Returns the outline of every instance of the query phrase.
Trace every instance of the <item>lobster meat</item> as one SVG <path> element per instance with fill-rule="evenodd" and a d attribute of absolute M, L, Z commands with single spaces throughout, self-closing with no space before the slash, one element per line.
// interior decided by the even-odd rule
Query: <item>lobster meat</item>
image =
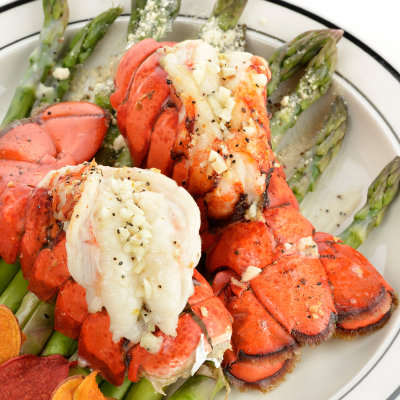
<path fill-rule="evenodd" d="M 115 81 L 117 90 L 110 99 L 117 112 L 120 131 L 125 137 L 135 165 L 145 168 L 157 168 L 186 188 L 196 201 L 202 213 L 201 231 L 203 250 L 207 252 L 207 270 L 214 275 L 213 292 L 221 299 L 233 317 L 232 349 L 225 352 L 224 369 L 230 381 L 241 390 L 252 388 L 268 391 L 277 385 L 299 360 L 300 349 L 305 343 L 314 346 L 334 336 L 347 339 L 378 329 L 386 323 L 398 303 L 397 294 L 368 261 L 357 251 L 341 243 L 339 239 L 325 233 L 316 233 L 313 225 L 300 214 L 297 201 L 286 183 L 284 172 L 276 161 L 271 149 L 269 123 L 266 108 L 266 84 L 271 75 L 266 60 L 247 53 L 218 54 L 212 47 L 201 41 L 186 41 L 173 47 L 147 39 L 130 48 L 120 62 Z"/>
<path fill-rule="evenodd" d="M 29 281 L 28 288 L 44 301 L 51 301 L 58 293 L 55 310 L 55 328 L 70 338 L 78 339 L 79 362 L 96 370 L 111 383 L 118 386 L 123 383 L 128 363 L 128 376 L 135 382 L 145 375 L 161 393 L 164 386 L 190 374 L 201 365 L 206 358 L 221 359 L 230 342 L 231 332 L 231 317 L 202 276 L 194 269 L 200 257 L 199 211 L 191 196 L 173 181 L 157 172 L 126 168 L 116 169 L 87 162 L 50 171 L 28 194 L 26 213 L 13 217 L 25 219 L 19 254 L 24 275 Z"/>

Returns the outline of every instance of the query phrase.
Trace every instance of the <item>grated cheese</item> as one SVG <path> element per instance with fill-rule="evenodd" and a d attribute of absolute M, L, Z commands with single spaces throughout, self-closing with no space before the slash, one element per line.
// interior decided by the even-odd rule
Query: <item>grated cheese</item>
<path fill-rule="evenodd" d="M 112 146 L 114 150 L 114 151 L 118 152 L 119 151 L 125 147 L 126 147 L 126 143 L 124 137 L 121 135 L 119 135 L 114 141 Z"/>
<path fill-rule="evenodd" d="M 80 68 L 71 82 L 69 89 L 69 93 L 66 94 L 66 101 L 86 101 L 93 102 L 95 94 L 98 92 L 103 92 L 106 94 L 111 94 L 114 89 L 112 74 L 113 67 L 111 64 L 109 64 L 91 69 Z"/>
<path fill-rule="evenodd" d="M 70 72 L 68 68 L 61 68 L 59 67 L 55 69 L 52 74 L 54 78 L 61 80 L 64 80 L 69 78 L 70 74 Z"/>
<path fill-rule="evenodd" d="M 140 15 L 140 19 L 136 27 L 135 32 L 129 35 L 128 40 L 127 48 L 131 47 L 134 44 L 145 38 L 151 38 L 158 40 L 164 37 L 168 32 L 172 30 L 173 18 L 169 17 L 174 13 L 176 6 L 176 0 L 164 0 L 158 1 L 152 0 L 148 0 L 144 9 L 139 11 Z"/>
<path fill-rule="evenodd" d="M 245 51 L 245 44 L 243 27 L 239 25 L 235 26 L 235 28 L 225 31 L 220 28 L 218 24 L 217 20 L 214 16 L 204 25 L 200 33 L 200 38 L 214 47 L 218 48 L 220 52 L 239 51 Z"/>

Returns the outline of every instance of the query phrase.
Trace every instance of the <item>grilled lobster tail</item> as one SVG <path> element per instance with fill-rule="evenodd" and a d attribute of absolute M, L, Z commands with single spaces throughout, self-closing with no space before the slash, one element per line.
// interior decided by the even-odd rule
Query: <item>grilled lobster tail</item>
<path fill-rule="evenodd" d="M 0 256 L 9 264 L 13 263 L 19 253 L 26 254 L 25 260 L 21 259 L 22 264 L 31 263 L 40 249 L 46 245 L 48 236 L 53 237 L 57 234 L 57 227 L 53 225 L 52 232 L 46 230 L 51 224 L 45 223 L 39 237 L 28 238 L 30 231 L 38 226 L 33 218 L 46 218 L 44 209 L 40 211 L 41 216 L 33 216 L 38 213 L 33 208 L 40 206 L 48 194 L 37 194 L 42 198 L 37 200 L 33 198 L 27 206 L 28 199 L 32 190 L 44 177 L 49 171 L 58 169 L 67 165 L 76 165 L 92 158 L 100 147 L 108 127 L 108 118 L 106 112 L 96 105 L 89 103 L 68 102 L 54 105 L 49 107 L 31 119 L 11 123 L 0 131 L 0 217 L 2 224 L 0 231 Z M 24 276 L 29 279 L 31 267 L 23 266 Z M 33 214 L 27 220 L 24 212 Z M 26 239 L 21 237 L 27 232 Z"/>
<path fill-rule="evenodd" d="M 128 363 L 128 377 L 135 382 L 143 376 L 150 380 L 158 391 L 169 384 L 196 371 L 206 357 L 221 360 L 225 351 L 230 346 L 231 330 L 231 317 L 203 277 L 194 269 L 200 257 L 199 211 L 191 196 L 173 181 L 154 171 L 127 168 L 115 169 L 87 162 L 48 172 L 38 185 L 28 192 L 26 204 L 19 217 L 24 219 L 19 249 L 22 272 L 29 281 L 28 289 L 44 301 L 51 301 L 57 295 L 55 310 L 55 329 L 73 339 L 78 339 L 78 352 L 80 359 L 117 387 L 123 383 Z"/>
<path fill-rule="evenodd" d="M 334 336 L 347 339 L 378 329 L 386 323 L 397 304 L 397 295 L 368 261 L 357 252 L 330 235 L 315 232 L 314 227 L 299 212 L 297 200 L 286 183 L 284 172 L 276 162 L 271 148 L 269 124 L 266 112 L 266 86 L 270 73 L 266 61 L 247 53 L 218 54 L 202 41 L 186 41 L 171 48 L 148 39 L 131 48 L 122 59 L 116 78 L 116 90 L 112 103 L 118 112 L 118 123 L 138 166 L 157 168 L 186 188 L 195 199 L 202 212 L 201 234 L 209 272 L 215 274 L 213 288 L 215 295 L 221 299 L 233 317 L 232 349 L 225 352 L 224 367 L 228 379 L 242 390 L 252 388 L 268 391 L 279 383 L 299 359 L 300 347 L 306 344 L 314 346 Z"/>

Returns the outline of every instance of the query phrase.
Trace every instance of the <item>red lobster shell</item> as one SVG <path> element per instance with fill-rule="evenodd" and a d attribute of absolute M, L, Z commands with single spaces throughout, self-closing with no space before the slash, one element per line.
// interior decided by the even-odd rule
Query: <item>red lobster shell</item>
<path fill-rule="evenodd" d="M 229 344 L 231 333 L 231 317 L 203 277 L 195 269 L 193 277 L 195 292 L 189 299 L 187 311 L 180 315 L 176 337 L 170 337 L 159 331 L 154 336 L 165 336 L 161 350 L 156 354 L 150 354 L 138 345 L 129 345 L 123 338 L 115 344 L 110 331 L 110 318 L 105 308 L 94 314 L 89 313 L 86 298 L 86 291 L 71 276 L 68 266 L 66 243 L 66 235 L 62 223 L 70 220 L 80 196 L 79 186 L 86 172 L 92 168 L 92 164 L 77 165 L 93 157 L 100 147 L 108 127 L 108 116 L 104 110 L 91 103 L 58 103 L 46 109 L 33 119 L 11 124 L 0 133 L 0 214 L 1 218 L 0 239 L 0 255 L 9 263 L 13 263 L 19 255 L 23 276 L 29 281 L 28 289 L 44 301 L 52 301 L 57 296 L 55 308 L 55 329 L 67 336 L 78 340 L 78 352 L 80 359 L 110 382 L 118 386 L 122 384 L 128 366 L 128 375 L 132 381 L 138 381 L 144 375 L 161 391 L 164 386 L 189 373 L 196 359 L 196 351 L 201 342 L 211 357 L 220 358 Z M 59 177 L 54 171 L 54 189 L 50 191 L 48 187 L 37 186 L 48 173 L 71 164 Z M 69 188 L 67 198 L 58 192 L 58 187 L 62 189 Z M 61 210 L 57 209 L 61 195 L 64 204 Z M 62 221 L 55 218 L 59 213 L 63 216 Z M 203 331 L 195 320 L 202 321 Z"/>
<path fill-rule="evenodd" d="M 132 157 L 137 166 L 158 168 L 188 190 L 197 201 L 204 217 L 202 228 L 203 250 L 207 252 L 207 269 L 216 274 L 213 285 L 214 293 L 222 300 L 233 317 L 232 350 L 226 351 L 224 362 L 225 373 L 231 382 L 241 389 L 255 388 L 266 392 L 276 386 L 299 358 L 300 347 L 306 343 L 314 346 L 334 336 L 347 339 L 378 329 L 386 323 L 397 304 L 397 295 L 370 263 L 357 251 L 341 243 L 339 239 L 323 233 L 315 233 L 315 229 L 299 212 L 298 203 L 286 183 L 283 171 L 275 161 L 270 144 L 269 122 L 266 111 L 266 89 L 261 93 L 249 85 L 239 86 L 231 91 L 238 107 L 231 112 L 236 115 L 226 126 L 234 139 L 222 140 L 229 147 L 225 158 L 236 158 L 235 147 L 248 156 L 247 161 L 256 167 L 263 177 L 262 199 L 256 204 L 261 211 L 257 218 L 247 218 L 251 205 L 242 185 L 232 186 L 233 199 L 222 195 L 220 203 L 216 202 L 215 189 L 225 176 L 224 171 L 200 174 L 207 168 L 201 165 L 213 151 L 221 150 L 221 140 L 217 139 L 202 152 L 195 152 L 196 120 L 200 117 L 198 101 L 180 89 L 179 79 L 171 76 L 163 68 L 163 57 L 171 51 L 164 44 L 148 39 L 133 46 L 121 60 L 116 77 L 116 91 L 112 97 L 112 104 L 118 113 L 118 125 L 127 142 Z M 243 116 L 252 114 L 255 122 L 255 134 L 249 139 L 243 131 Z M 269 78 L 269 71 L 262 60 L 253 56 L 250 67 Z M 193 73 L 194 67 L 189 60 L 183 67 Z M 198 44 L 188 43 L 188 52 Z M 247 145 L 251 146 L 251 152 L 247 153 Z"/>

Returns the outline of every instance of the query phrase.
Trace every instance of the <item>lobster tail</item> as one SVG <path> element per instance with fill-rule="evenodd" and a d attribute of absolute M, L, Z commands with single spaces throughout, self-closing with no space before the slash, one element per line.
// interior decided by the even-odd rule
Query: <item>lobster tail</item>
<path fill-rule="evenodd" d="M 300 347 L 294 337 L 287 332 L 271 315 L 261 304 L 249 287 L 237 281 L 238 275 L 231 274 L 226 270 L 217 274 L 214 280 L 213 287 L 215 294 L 226 299 L 225 304 L 233 319 L 232 349 L 226 351 L 223 365 L 225 373 L 231 382 L 241 390 L 257 389 L 267 392 L 276 386 L 283 380 L 285 375 L 293 370 L 295 363 L 300 360 Z"/>
<path fill-rule="evenodd" d="M 322 265 L 324 266 L 331 286 L 338 317 L 336 336 L 348 340 L 381 328 L 387 323 L 392 313 L 398 304 L 397 294 L 365 257 L 356 250 L 340 242 L 340 239 L 324 233 L 318 233 L 313 237 L 318 245 Z"/>
<path fill-rule="evenodd" d="M 108 127 L 108 117 L 106 111 L 91 103 L 68 102 L 55 104 L 43 110 L 32 119 L 10 124 L 3 128 L 0 133 L 0 214 L 2 218 L 2 226 L 0 230 L 0 256 L 8 263 L 14 263 L 19 253 L 22 255 L 21 262 L 25 277 L 29 278 L 37 252 L 51 243 L 58 231 L 56 225 L 43 220 L 45 212 L 36 207 L 51 202 L 51 196 L 39 190 L 31 195 L 32 189 L 36 187 L 49 171 L 58 169 L 67 165 L 73 165 L 91 159 L 99 149 Z M 56 232 L 36 232 L 36 230 L 47 229 L 51 224 Z M 91 141 L 86 141 L 89 136 Z M 38 200 L 33 199 L 38 196 Z M 32 204 L 36 201 L 36 206 Z"/>

